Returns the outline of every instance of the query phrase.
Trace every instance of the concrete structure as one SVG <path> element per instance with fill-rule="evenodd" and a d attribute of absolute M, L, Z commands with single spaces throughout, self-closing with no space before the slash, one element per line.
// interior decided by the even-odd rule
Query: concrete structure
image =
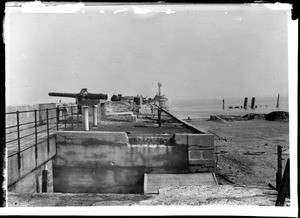
<path fill-rule="evenodd" d="M 165 145 L 163 144 L 155 146 L 141 145 L 130 146 L 127 134 L 123 132 L 77 132 L 57 132 L 57 155 L 54 160 L 53 170 L 54 172 L 54 191 L 59 192 L 72 193 L 76 192 L 103 193 L 143 193 L 144 173 L 188 173 L 188 166 L 187 145 Z"/>
<path fill-rule="evenodd" d="M 129 122 L 113 122 L 107 121 L 108 125 L 99 125 L 89 131 L 88 105 L 84 110 L 85 120 L 84 125 L 79 125 L 75 131 L 58 131 L 50 137 L 49 142 L 45 141 L 27 148 L 20 153 L 20 163 L 17 154 L 12 154 L 8 159 L 8 187 L 10 191 L 24 193 L 32 193 L 44 191 L 51 192 L 76 193 L 144 193 L 144 174 L 188 174 L 192 172 L 214 171 L 214 156 L 213 135 L 204 133 L 187 123 L 180 121 L 184 126 L 172 123 L 166 123 L 158 129 L 154 121 L 150 122 L 139 121 L 133 124 Z"/>
<path fill-rule="evenodd" d="M 39 110 L 43 110 L 39 112 L 39 122 L 41 125 L 46 124 L 47 121 L 46 120 L 47 117 L 46 112 L 46 108 L 50 109 L 55 108 L 56 108 L 56 103 L 42 103 L 44 104 L 39 104 Z M 54 110 L 48 110 L 48 116 L 50 119 L 49 118 L 49 123 L 56 123 L 56 119 L 52 119 L 50 118 L 55 118 L 57 116 L 56 113 L 56 109 L 52 109 Z"/>

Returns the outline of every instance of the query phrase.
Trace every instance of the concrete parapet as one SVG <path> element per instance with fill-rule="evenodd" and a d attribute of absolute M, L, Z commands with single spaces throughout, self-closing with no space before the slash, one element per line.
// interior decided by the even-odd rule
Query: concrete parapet
<path fill-rule="evenodd" d="M 74 144 L 79 145 L 77 144 L 84 145 L 128 145 L 128 141 L 129 141 L 127 134 L 124 132 L 106 132 L 92 131 L 88 132 L 82 131 L 57 131 L 56 134 L 57 143 L 60 144 Z"/>
<path fill-rule="evenodd" d="M 182 144 L 190 146 L 209 147 L 214 147 L 214 135 L 210 134 L 198 134 L 180 133 L 175 133 L 174 138 L 175 144 L 180 145 Z"/>

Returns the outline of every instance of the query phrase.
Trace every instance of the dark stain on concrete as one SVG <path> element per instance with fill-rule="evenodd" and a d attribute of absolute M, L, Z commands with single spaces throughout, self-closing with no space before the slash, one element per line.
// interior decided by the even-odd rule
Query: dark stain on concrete
<path fill-rule="evenodd" d="M 117 143 L 109 141 L 101 140 L 93 138 L 91 138 L 83 140 L 80 144 L 83 145 L 113 145 L 118 146 L 127 145 L 126 143 L 122 144 L 124 143 Z"/>
<path fill-rule="evenodd" d="M 94 154 L 93 153 L 92 158 L 98 159 L 107 158 L 108 156 L 107 155 L 102 153 L 103 154 Z"/>

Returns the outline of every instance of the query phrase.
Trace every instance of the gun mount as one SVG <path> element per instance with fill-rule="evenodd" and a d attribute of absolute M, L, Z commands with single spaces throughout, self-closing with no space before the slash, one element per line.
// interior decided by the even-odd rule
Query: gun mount
<path fill-rule="evenodd" d="M 101 93 L 97 94 L 93 93 L 88 93 L 87 88 L 82 88 L 84 89 L 81 89 L 80 93 L 65 93 L 49 92 L 49 96 L 59 97 L 63 97 L 76 98 L 76 102 L 78 105 L 78 113 L 81 114 L 81 106 L 84 105 L 95 105 L 99 103 L 101 99 L 103 100 L 107 100 L 108 98 L 107 94 L 103 94 Z"/>

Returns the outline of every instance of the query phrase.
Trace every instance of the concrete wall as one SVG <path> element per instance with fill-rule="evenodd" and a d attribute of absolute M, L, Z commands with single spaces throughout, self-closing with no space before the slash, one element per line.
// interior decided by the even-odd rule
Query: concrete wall
<path fill-rule="evenodd" d="M 18 167 L 18 155 L 16 154 L 11 156 L 7 158 L 7 174 L 8 190 L 16 191 L 21 192 L 33 191 L 33 187 L 37 184 L 36 183 L 35 179 L 44 166 L 48 164 L 49 160 L 56 154 L 56 138 L 54 134 L 49 140 L 49 153 L 48 148 L 47 141 L 41 142 L 43 143 L 38 144 L 37 156 L 36 157 L 35 146 L 31 147 L 21 152 L 21 160 L 20 158 L 21 166 L 20 170 Z M 52 172 L 52 167 L 49 166 L 49 170 L 50 168 Z"/>
<path fill-rule="evenodd" d="M 189 170 L 194 173 L 197 172 L 214 172 L 215 170 L 215 154 L 214 139 L 214 135 L 210 134 L 186 134 L 176 133 L 174 136 L 174 140 L 176 145 L 187 145 L 188 147 L 188 154 Z"/>
<path fill-rule="evenodd" d="M 104 193 L 143 193 L 144 173 L 188 173 L 188 154 L 187 145 L 172 145 L 168 146 L 162 145 L 153 146 L 137 145 L 133 146 L 129 145 L 126 133 L 120 132 L 71 132 L 57 132 L 57 154 L 53 162 L 54 192 L 75 193 L 85 192 Z"/>
<path fill-rule="evenodd" d="M 50 160 L 37 168 L 30 173 L 26 175 L 16 183 L 8 187 L 8 191 L 10 192 L 25 193 L 41 193 L 42 191 L 42 173 L 43 169 L 48 171 L 47 180 L 47 193 L 52 193 L 53 191 L 53 175 L 52 164 L 52 160 Z"/>

